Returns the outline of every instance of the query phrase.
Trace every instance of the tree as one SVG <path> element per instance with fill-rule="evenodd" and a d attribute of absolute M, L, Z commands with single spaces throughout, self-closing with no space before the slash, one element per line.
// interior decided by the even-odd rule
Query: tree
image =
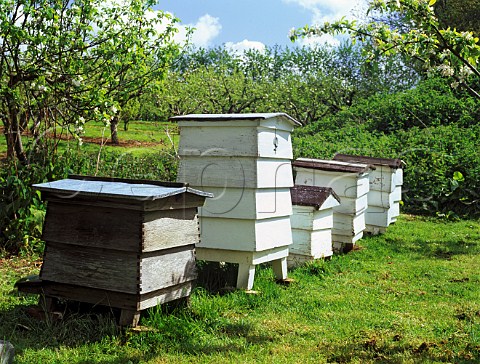
<path fill-rule="evenodd" d="M 454 28 L 458 31 L 472 31 L 476 36 L 480 35 L 480 5 L 477 0 L 438 0 L 434 5 L 434 10 L 441 26 L 444 29 L 449 27 Z"/>
<path fill-rule="evenodd" d="M 99 120 L 107 124 L 115 120 L 122 107 L 132 99 L 139 96 L 149 85 L 151 80 L 162 76 L 179 47 L 172 41 L 175 21 L 167 13 L 150 11 L 153 1 L 134 0 L 127 2 L 115 2 L 107 5 L 100 0 L 0 0 L 0 115 L 3 123 L 9 158 L 17 157 L 24 165 L 29 163 L 21 137 L 29 127 L 33 139 L 31 143 L 38 150 L 45 148 L 50 134 L 56 136 L 58 131 L 68 129 L 78 137 L 87 121 Z"/>
<path fill-rule="evenodd" d="M 477 99 L 480 99 L 480 75 L 479 66 L 480 48 L 479 39 L 470 31 L 459 32 L 455 29 L 449 28 L 443 29 L 440 25 L 434 11 L 435 0 L 371 0 L 369 6 L 368 13 L 398 13 L 407 25 L 407 32 L 403 27 L 399 28 L 383 22 L 374 22 L 358 23 L 344 18 L 335 22 L 312 27 L 308 26 L 292 31 L 291 36 L 292 40 L 302 37 L 329 34 L 349 33 L 354 41 L 361 41 L 365 50 L 372 59 L 382 55 L 389 56 L 397 54 L 419 61 L 429 73 L 436 73 L 452 79 L 451 86 L 455 88 L 461 86 Z"/>

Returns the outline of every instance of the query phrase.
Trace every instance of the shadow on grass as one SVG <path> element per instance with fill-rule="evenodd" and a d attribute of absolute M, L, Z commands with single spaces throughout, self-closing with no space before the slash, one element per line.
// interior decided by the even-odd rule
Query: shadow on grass
<path fill-rule="evenodd" d="M 83 345 L 94 345 L 101 342 L 107 337 L 114 337 L 120 333 L 115 321 L 114 313 L 106 307 L 87 308 L 85 305 L 71 302 L 52 314 L 48 314 L 38 305 L 18 305 L 8 309 L 0 310 L 0 338 L 10 341 L 15 346 L 16 357 L 28 350 L 38 350 L 43 352 L 47 349 L 57 349 L 61 347 L 77 348 Z M 104 363 L 125 363 L 134 358 L 128 355 L 120 358 L 121 353 L 111 360 Z M 18 294 L 12 291 L 11 295 Z"/>
<path fill-rule="evenodd" d="M 413 253 L 419 258 L 427 258 L 449 260 L 458 255 L 465 255 L 480 254 L 480 246 L 478 242 L 472 241 L 466 241 L 463 239 L 456 240 L 446 239 L 430 239 L 426 240 L 422 238 L 416 238 L 408 240 L 401 238 L 390 237 L 386 236 L 384 240 L 390 250 L 394 253 L 400 254 Z"/>
<path fill-rule="evenodd" d="M 328 356 L 328 362 L 342 363 L 361 362 L 391 363 L 398 364 L 412 361 L 416 363 L 433 362 L 441 362 L 465 364 L 476 364 L 480 362 L 480 347 L 473 350 L 454 352 L 440 344 L 424 342 L 417 346 L 403 342 L 395 342 L 395 338 L 392 342 L 387 342 L 377 343 L 375 339 L 353 343 L 335 347 L 328 348 L 328 352 L 335 353 Z"/>

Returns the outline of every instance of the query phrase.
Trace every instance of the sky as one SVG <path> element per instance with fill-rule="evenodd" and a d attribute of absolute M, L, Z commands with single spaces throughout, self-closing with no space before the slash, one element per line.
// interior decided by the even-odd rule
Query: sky
<path fill-rule="evenodd" d="M 290 29 L 339 19 L 343 16 L 350 18 L 363 13 L 362 7 L 366 0 L 160 0 L 156 8 L 171 13 L 181 20 L 178 41 L 186 35 L 185 27 L 192 27 L 197 28 L 192 36 L 192 43 L 198 47 L 211 47 L 225 45 L 232 50 L 241 51 L 251 48 L 262 50 L 265 46 L 291 46 L 292 44 L 288 37 Z M 325 36 L 320 40 L 302 40 L 297 44 L 302 45 L 317 42 L 335 44 L 339 41 L 329 36 Z"/>

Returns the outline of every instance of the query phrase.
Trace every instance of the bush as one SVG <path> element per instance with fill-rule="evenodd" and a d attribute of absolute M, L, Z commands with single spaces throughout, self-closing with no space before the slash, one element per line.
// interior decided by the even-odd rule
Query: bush
<path fill-rule="evenodd" d="M 31 156 L 32 163 L 27 166 L 12 163 L 4 166 L 0 173 L 0 255 L 11 254 L 42 254 L 44 244 L 41 240 L 41 233 L 46 207 L 39 192 L 32 189 L 33 184 L 66 178 L 70 174 L 95 175 L 109 177 L 174 181 L 176 177 L 177 165 L 177 160 L 174 153 L 160 153 L 137 157 L 127 154 L 114 153 L 104 154 L 97 164 L 98 154 L 84 152 L 80 150 L 68 150 L 56 157 L 55 161 L 44 162 L 48 159 L 41 156 Z"/>
<path fill-rule="evenodd" d="M 314 135 L 295 133 L 293 138 L 295 158 L 302 157 L 330 159 L 338 152 L 376 157 L 401 158 L 405 163 L 403 192 L 404 212 L 446 216 L 480 217 L 480 155 L 478 141 L 480 137 L 480 123 L 465 129 L 455 124 L 424 128 L 415 127 L 388 134 L 370 131 L 367 125 L 355 125 L 349 124 L 339 129 L 328 129 Z"/>

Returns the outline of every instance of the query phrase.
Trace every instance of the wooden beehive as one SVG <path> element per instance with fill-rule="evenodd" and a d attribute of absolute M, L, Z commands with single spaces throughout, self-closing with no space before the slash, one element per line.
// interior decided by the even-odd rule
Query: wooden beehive
<path fill-rule="evenodd" d="M 43 230 L 43 238 L 46 242 L 43 263 L 40 274 L 43 293 L 48 296 L 110 306 L 121 309 L 120 325 L 137 325 L 140 311 L 158 304 L 189 296 L 196 276 L 195 263 L 195 245 L 198 241 L 197 209 L 211 194 L 193 189 L 184 184 L 80 177 L 72 177 L 62 180 L 34 185 L 36 189 L 42 192 L 42 198 L 48 201 L 46 218 Z"/>
<path fill-rule="evenodd" d="M 326 160 L 300 158 L 294 161 L 293 164 L 296 174 L 295 185 L 306 185 L 324 187 L 331 187 L 340 198 L 341 202 L 339 206 L 333 207 L 333 221 L 332 238 L 334 251 L 348 251 L 352 249 L 357 241 L 363 236 L 363 232 L 365 228 L 365 214 L 368 204 L 368 200 L 367 195 L 369 191 L 369 172 L 375 168 L 371 165 L 350 163 Z"/>
<path fill-rule="evenodd" d="M 191 185 L 214 194 L 215 198 L 208 200 L 199 211 L 201 240 L 197 247 L 197 258 L 203 260 L 235 263 L 240 264 L 236 287 L 251 289 L 254 281 L 255 265 L 266 262 L 272 262 L 277 278 L 286 279 L 286 260 L 291 239 L 290 215 L 292 211 L 290 195 L 290 189 L 293 185 L 291 162 L 293 156 L 290 133 L 298 123 L 286 114 L 274 113 L 270 114 L 220 114 L 210 115 L 198 114 L 175 117 L 171 119 L 178 122 L 180 133 L 179 151 L 180 162 L 177 180 L 181 182 L 188 181 Z"/>
<path fill-rule="evenodd" d="M 376 167 L 369 175 L 369 183 L 370 187 L 368 195 L 368 206 L 365 217 L 366 227 L 366 231 L 375 234 L 380 233 L 384 233 L 389 225 L 395 222 L 400 213 L 401 192 L 403 181 L 403 171 L 402 167 L 403 163 L 400 159 L 380 158 L 341 154 L 336 154 L 333 160 L 356 163 L 370 164 Z"/>
<path fill-rule="evenodd" d="M 340 199 L 335 193 L 332 188 L 326 187 L 306 186 L 296 185 L 291 189 L 291 193 L 293 208 L 293 213 L 291 217 L 291 222 L 293 242 L 289 249 L 288 266 L 295 266 L 302 263 L 316 259 L 329 257 L 333 254 L 332 239 L 333 217 L 333 207 L 340 206 Z"/>

